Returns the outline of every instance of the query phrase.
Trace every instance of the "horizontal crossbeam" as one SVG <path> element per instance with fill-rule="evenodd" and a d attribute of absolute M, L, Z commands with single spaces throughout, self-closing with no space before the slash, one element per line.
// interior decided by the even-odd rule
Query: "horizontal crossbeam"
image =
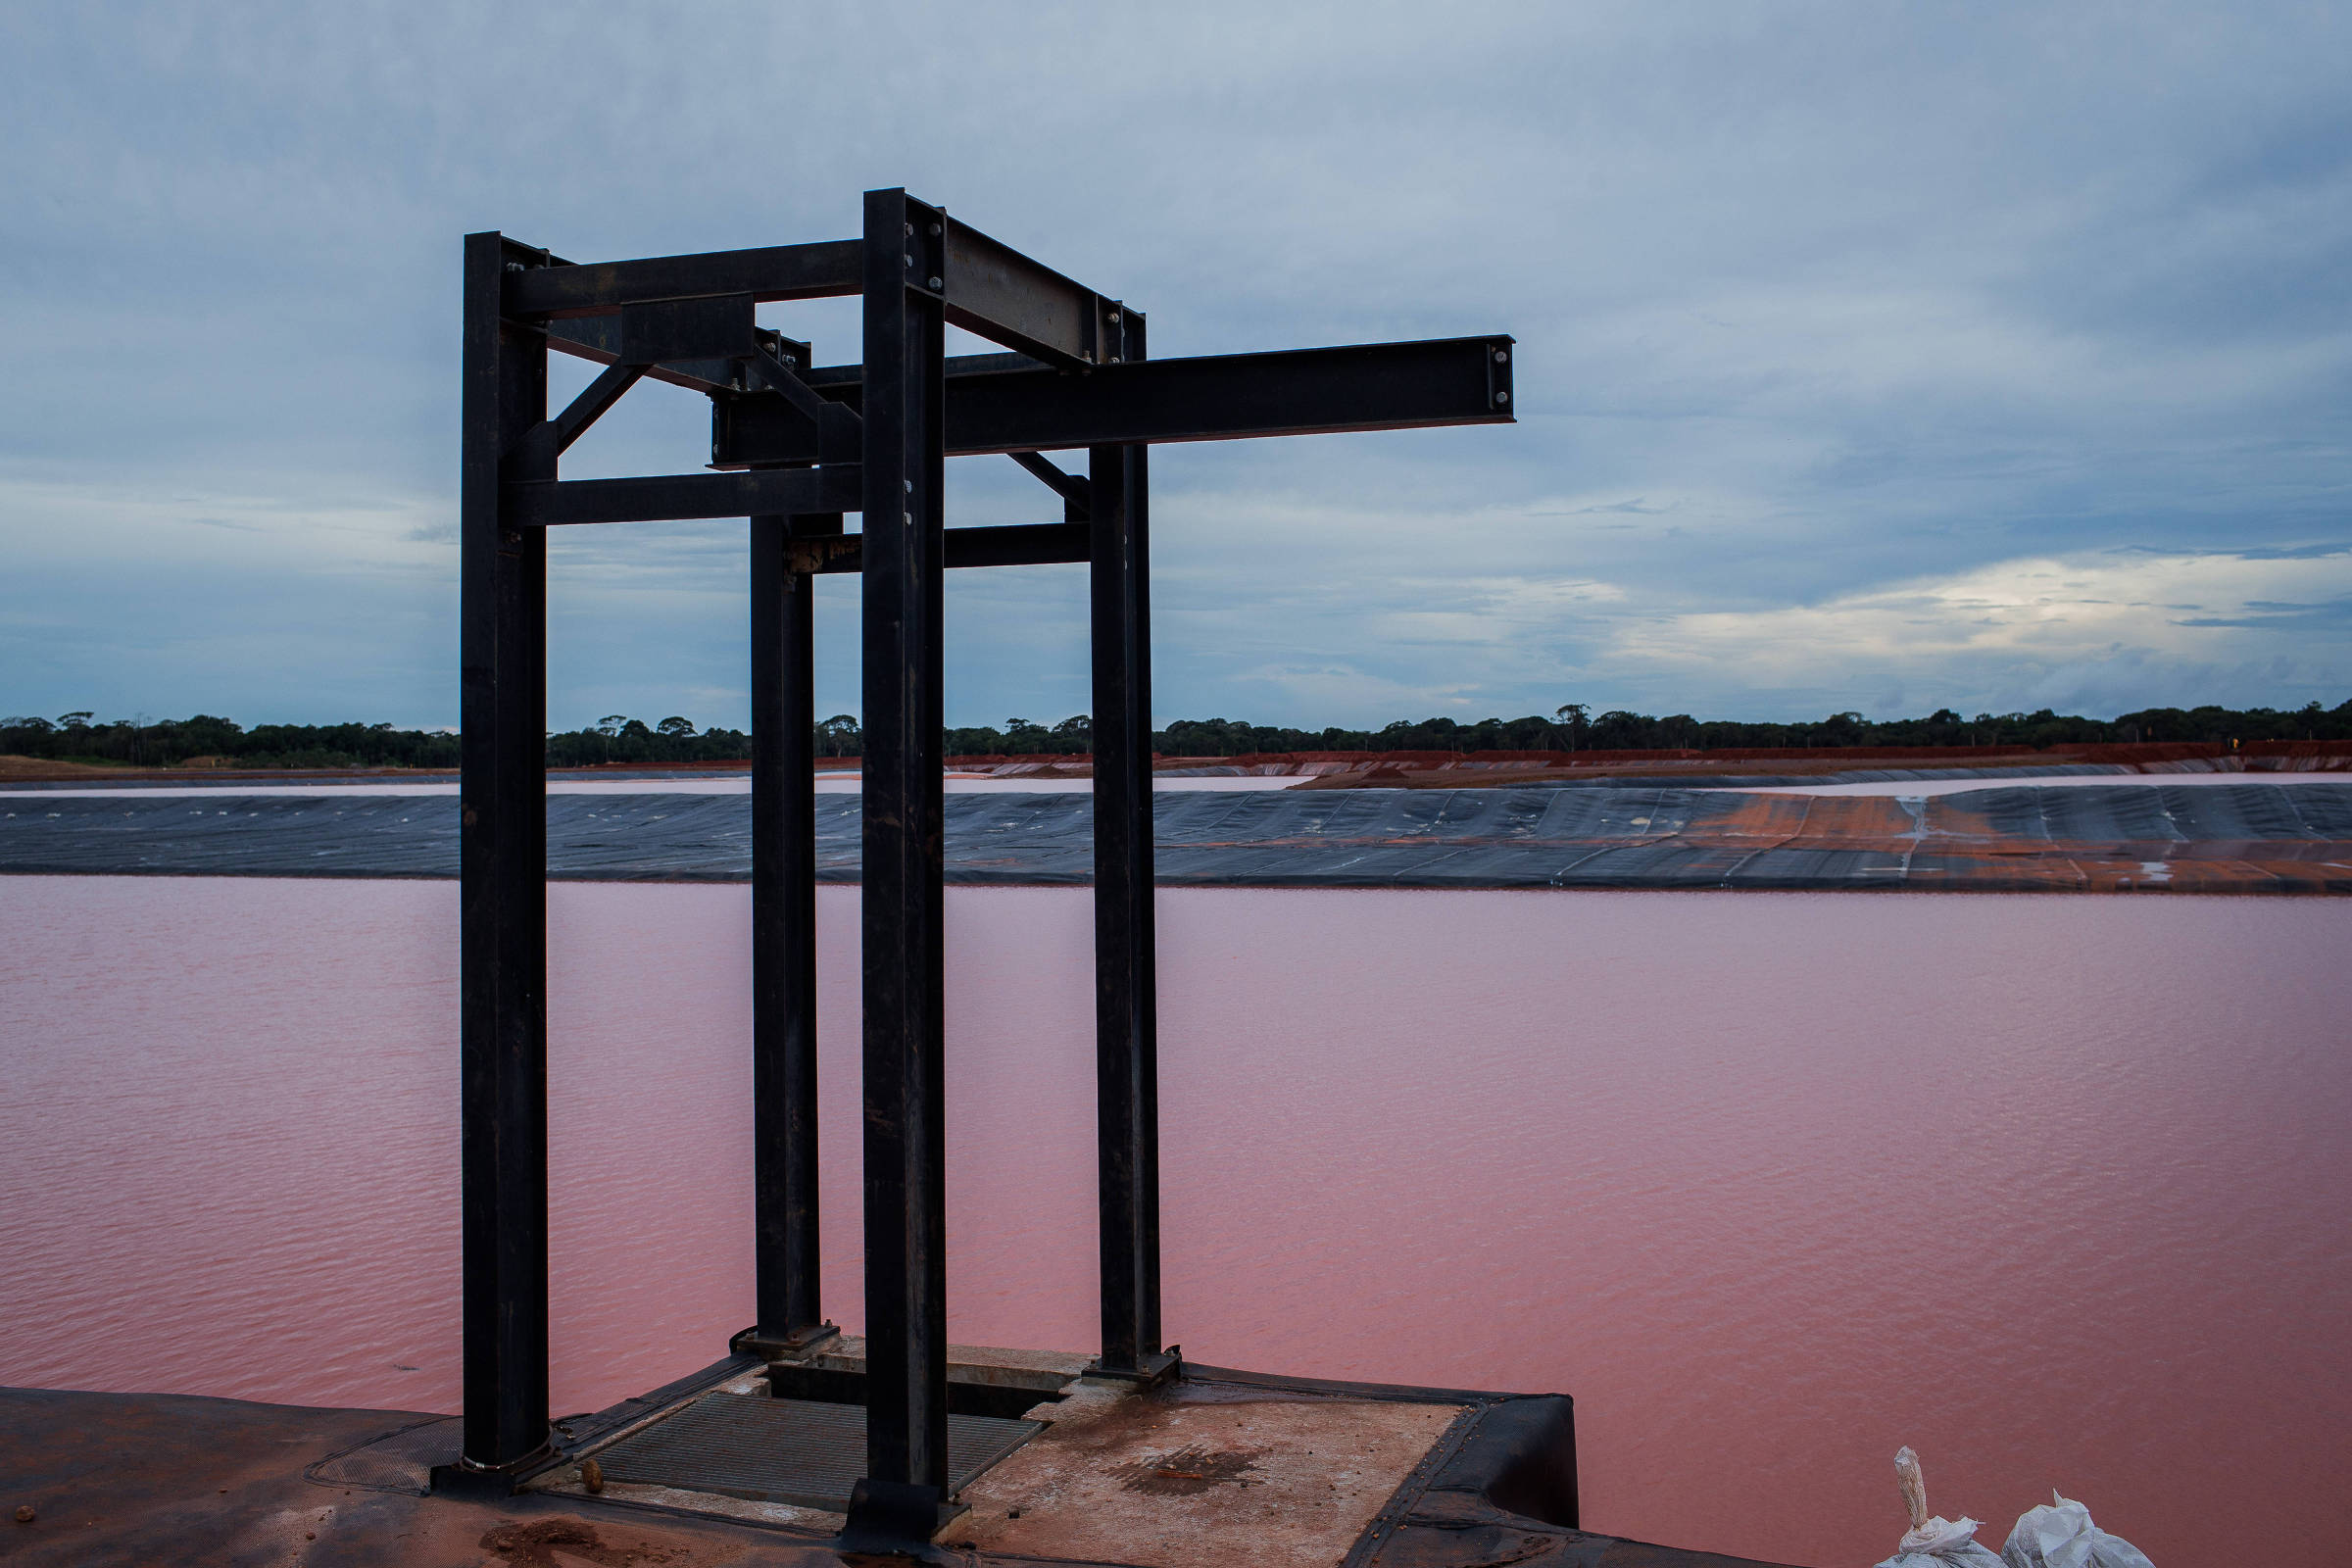
<path fill-rule="evenodd" d="M 560 264 L 505 273 L 501 310 L 509 318 L 587 316 L 615 311 L 626 305 L 715 295 L 746 293 L 762 302 L 855 294 L 862 291 L 862 240 L 846 240 L 594 264 Z"/>
<path fill-rule="evenodd" d="M 975 375 L 1051 368 L 1043 360 L 1022 353 L 1002 352 L 976 355 L 944 357 L 946 374 L 951 380 Z M 804 377 L 810 385 L 831 389 L 824 394 L 857 406 L 863 375 L 862 367 L 858 365 L 812 367 Z"/>
<path fill-rule="evenodd" d="M 852 464 L 822 467 L 574 481 L 513 482 L 502 487 L 502 516 L 510 526 L 523 527 L 857 511 L 862 501 L 859 467 Z"/>
<path fill-rule="evenodd" d="M 551 320 L 547 325 L 549 349 L 608 366 L 620 362 L 621 324 L 618 314 Z M 731 390 L 735 385 L 735 362 L 730 359 L 710 359 L 655 365 L 645 370 L 646 377 L 705 393 Z"/>
<path fill-rule="evenodd" d="M 801 370 L 808 365 L 808 345 L 762 330 L 756 330 L 741 348 L 723 357 L 677 359 L 651 364 L 645 370 L 646 377 L 707 394 L 743 389 L 742 359 L 767 348 L 784 357 L 786 368 Z M 623 363 L 626 334 L 622 313 L 558 319 L 546 323 L 548 346 L 553 350 L 607 366 Z"/>
<path fill-rule="evenodd" d="M 944 564 L 949 568 L 1085 563 L 1091 559 L 1092 529 L 1085 523 L 1061 523 L 950 528 L 943 531 Z M 848 534 L 793 539 L 789 545 L 793 570 L 820 574 L 859 572 L 862 568 L 862 544 L 859 535 Z"/>
<path fill-rule="evenodd" d="M 946 447 L 952 456 L 1511 421 L 1511 337 L 1491 336 L 1104 365 L 1083 374 L 1057 371 L 1011 355 L 950 362 L 946 392 Z M 720 396 L 713 399 L 713 467 L 813 460 L 805 420 L 774 396 Z M 808 377 L 821 394 L 856 404 L 858 388 L 856 368 L 827 368 Z"/>
<path fill-rule="evenodd" d="M 1010 347 L 1068 367 L 1116 358 L 1117 327 L 1121 306 L 951 217 L 944 220 L 944 309 L 949 322 Z"/>
<path fill-rule="evenodd" d="M 505 278 L 501 311 L 511 318 L 546 320 L 592 318 L 630 307 L 740 294 L 764 302 L 853 294 L 862 291 L 862 239 L 592 264 L 551 263 L 511 272 Z M 950 322 L 1054 364 L 1077 366 L 1117 358 L 1119 304 L 958 220 L 940 217 L 940 273 L 908 277 L 910 284 L 939 292 Z M 715 362 L 686 372 L 713 387 L 728 383 Z M 566 337 L 596 341 L 605 334 L 557 331 L 550 346 L 564 348 Z"/>

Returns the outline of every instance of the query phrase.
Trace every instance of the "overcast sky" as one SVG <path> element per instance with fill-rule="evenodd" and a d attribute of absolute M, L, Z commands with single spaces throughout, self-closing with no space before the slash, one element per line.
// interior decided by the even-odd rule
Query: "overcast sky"
<path fill-rule="evenodd" d="M 2352 11 L 2329 5 L 11 5 L 1 15 L 0 711 L 455 722 L 459 241 L 489 227 L 582 261 L 852 236 L 864 189 L 897 184 L 1150 314 L 1155 356 L 1503 331 L 1518 336 L 1516 425 L 1161 448 L 1153 461 L 1157 714 L 1319 724 L 1549 711 L 1562 703 L 1751 717 L 2342 701 L 2351 695 Z M 746 722 L 744 525 L 720 521 L 567 533 L 553 564 L 551 722 L 567 728 L 611 712 Z M 1055 719 L 1086 709 L 1083 567 L 963 572 L 950 587 L 950 720 Z M 566 477 L 694 469 L 708 456 L 704 400 L 646 383 L 566 458 Z M 1001 457 L 952 464 L 950 525 L 1050 519 L 1045 490 Z M 857 710 L 855 579 L 820 585 L 819 712 Z M 859 357 L 850 305 L 764 308 L 832 363 Z"/>

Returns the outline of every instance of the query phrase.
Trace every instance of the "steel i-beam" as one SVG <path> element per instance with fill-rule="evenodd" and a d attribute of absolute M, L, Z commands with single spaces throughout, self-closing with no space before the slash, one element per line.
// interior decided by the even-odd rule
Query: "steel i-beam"
<path fill-rule="evenodd" d="M 506 459 L 546 416 L 545 336 L 504 317 L 502 291 L 536 256 L 493 233 L 476 233 L 466 238 L 461 511 L 461 1107 L 464 1459 L 435 1476 L 437 1484 L 501 1488 L 525 1471 L 547 1446 L 549 1407 L 545 1048 L 545 755 L 546 535 L 505 515 L 506 484 L 554 478 L 554 443 L 523 451 L 516 461 L 541 466 L 515 473 Z"/>
<path fill-rule="evenodd" d="M 1095 821 L 1095 912 L 1102 1372 L 1149 1378 L 1166 1371 L 1160 1317 L 1156 1090 L 1155 949 L 1149 608 L 1148 446 L 1097 446 L 1090 451 L 1092 681 Z M 1113 307 L 1105 310 L 1105 332 L 1128 364 L 1145 358 L 1143 318 Z"/>
<path fill-rule="evenodd" d="M 893 190 L 868 193 L 865 203 L 862 595 L 864 744 L 862 844 L 864 1225 L 867 1336 L 867 1474 L 852 1506 L 851 1532 L 946 1505 L 947 1468 L 943 953 L 942 644 L 945 332 L 943 214 Z"/>
<path fill-rule="evenodd" d="M 954 456 L 1489 423 L 1512 421 L 1512 338 L 1490 336 L 1103 365 L 1079 373 L 1054 368 L 1019 355 L 976 356 L 950 362 L 946 410 L 947 451 Z M 718 396 L 713 399 L 713 467 L 736 468 L 759 462 L 813 461 L 819 456 L 799 416 L 775 396 Z M 858 367 L 826 367 L 812 370 L 807 380 L 819 394 L 855 404 L 861 395 Z"/>
<path fill-rule="evenodd" d="M 763 1351 L 799 1350 L 836 1332 L 820 1313 L 819 1276 L 814 793 L 811 578 L 793 566 L 791 536 L 797 527 L 819 536 L 841 532 L 839 514 L 817 517 L 755 516 L 750 524 L 753 861 L 753 1071 L 757 1343 Z"/>

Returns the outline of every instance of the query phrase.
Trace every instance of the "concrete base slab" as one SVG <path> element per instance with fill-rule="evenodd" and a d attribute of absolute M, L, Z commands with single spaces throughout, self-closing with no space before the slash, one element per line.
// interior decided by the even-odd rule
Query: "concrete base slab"
<path fill-rule="evenodd" d="M 993 1351 L 969 1361 L 1014 1389 L 1041 1375 L 1067 1391 L 1034 1408 L 1049 1428 L 964 1488 L 969 1511 L 946 1529 L 946 1548 L 974 1562 L 1051 1560 L 1080 1567 L 1459 1568 L 1509 1562 L 1562 1568 L 1772 1568 L 1737 1559 L 1632 1543 L 1578 1531 L 1568 1401 L 1559 1398 L 1326 1384 L 1196 1367 L 1159 1389 L 1075 1375 L 1084 1359 Z M 680 1489 L 609 1484 L 590 1494 L 578 1470 L 588 1446 L 515 1495 L 491 1500 L 424 1494 L 422 1474 L 450 1437 L 449 1419 L 391 1411 L 317 1409 L 187 1396 L 0 1389 L 0 1562 L 12 1568 L 154 1564 L 332 1568 L 841 1568 L 840 1515 Z M 700 1396 L 767 1398 L 765 1377 L 728 1366 L 616 1408 L 630 1431 Z"/>

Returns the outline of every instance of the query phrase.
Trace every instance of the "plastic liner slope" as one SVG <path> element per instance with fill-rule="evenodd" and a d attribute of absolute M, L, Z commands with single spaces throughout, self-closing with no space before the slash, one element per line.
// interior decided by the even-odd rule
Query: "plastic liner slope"
<path fill-rule="evenodd" d="M 1722 773 L 1676 771 L 1661 766 L 1658 781 L 1684 788 L 1714 790 L 1907 781 L 1999 780 L 2044 777 L 2132 776 L 2139 769 L 2117 764 L 2076 763 L 1964 767 L 1850 767 L 1833 771 Z M 1506 787 L 1562 788 L 1623 788 L 1641 781 L 1622 771 L 1613 775 L 1513 778 Z M 1431 769 L 1434 779 L 1412 785 L 1418 788 L 1446 787 L 1446 770 Z M 1311 787 L 1377 788 L 1343 779 Z M 1461 787 L 1474 787 L 1466 778 Z"/>
<path fill-rule="evenodd" d="M 2352 893 L 2352 782 L 2296 785 L 2003 787 L 1933 797 L 1815 797 L 1670 787 L 1162 794 L 1157 803 L 1158 876 L 1162 884 L 1316 887 L 1893 889 Z M 0 808 L 0 873 L 449 877 L 457 872 L 458 802 L 452 797 L 331 796 L 19 800 Z M 750 877 L 749 798 L 651 793 L 549 798 L 549 873 L 560 880 L 724 882 Z M 1092 799 L 1084 793 L 949 796 L 947 879 L 963 884 L 1080 884 L 1092 877 Z M 816 801 L 820 878 L 838 882 L 858 879 L 859 797 L 827 794 Z"/>

